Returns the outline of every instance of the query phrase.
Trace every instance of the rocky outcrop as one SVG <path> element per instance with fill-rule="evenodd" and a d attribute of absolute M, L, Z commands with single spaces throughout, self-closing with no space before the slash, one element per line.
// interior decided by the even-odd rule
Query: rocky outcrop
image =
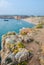
<path fill-rule="evenodd" d="M 15 58 L 19 63 L 23 61 L 28 60 L 29 54 L 27 49 L 24 48 L 20 50 L 15 56 Z M 25 50 L 25 51 L 24 52 L 24 50 Z"/>
<path fill-rule="evenodd" d="M 2 36 L 2 49 L 1 53 L 2 61 L 2 65 L 4 64 L 5 65 L 9 65 L 7 64 L 11 65 L 12 63 L 16 65 L 18 64 L 16 63 L 19 63 L 25 61 L 29 58 L 29 52 L 28 51 L 23 44 L 22 40 L 26 37 L 22 38 L 24 37 L 22 35 L 18 35 L 13 32 L 10 32 Z M 24 52 L 24 50 L 25 50 L 25 51 Z"/>

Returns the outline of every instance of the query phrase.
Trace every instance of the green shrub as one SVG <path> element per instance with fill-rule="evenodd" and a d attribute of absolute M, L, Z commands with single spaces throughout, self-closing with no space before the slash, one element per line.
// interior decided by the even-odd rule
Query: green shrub
<path fill-rule="evenodd" d="M 25 47 L 22 42 L 20 42 L 16 45 L 20 48 L 25 48 Z"/>
<path fill-rule="evenodd" d="M 24 61 L 18 64 L 19 65 L 27 65 L 27 63 L 28 62 Z"/>
<path fill-rule="evenodd" d="M 39 24 L 35 27 L 38 28 L 43 28 L 43 25 L 41 24 Z"/>
<path fill-rule="evenodd" d="M 28 33 L 24 32 L 21 32 L 21 35 L 26 35 Z"/>

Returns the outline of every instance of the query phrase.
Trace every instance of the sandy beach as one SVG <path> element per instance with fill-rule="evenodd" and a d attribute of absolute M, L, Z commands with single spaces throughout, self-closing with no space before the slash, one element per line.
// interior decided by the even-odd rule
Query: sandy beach
<path fill-rule="evenodd" d="M 30 17 L 22 19 L 23 20 L 30 23 L 37 25 L 40 21 L 44 21 L 44 17 Z"/>

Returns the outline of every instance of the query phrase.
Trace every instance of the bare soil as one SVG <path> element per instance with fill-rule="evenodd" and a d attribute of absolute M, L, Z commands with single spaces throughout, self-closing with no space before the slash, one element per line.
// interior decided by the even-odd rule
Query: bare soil
<path fill-rule="evenodd" d="M 44 28 L 40 29 L 38 29 L 40 30 L 36 32 L 34 37 L 34 41 L 30 43 L 24 43 L 24 44 L 28 50 L 32 50 L 33 52 L 33 57 L 32 57 L 30 61 L 29 59 L 28 65 L 40 65 L 39 58 L 38 60 L 39 55 L 38 57 L 38 52 L 40 48 L 40 45 L 42 47 L 43 45 L 42 51 L 43 49 L 43 54 L 44 52 Z M 36 41 L 40 43 L 38 45 L 36 42 Z"/>

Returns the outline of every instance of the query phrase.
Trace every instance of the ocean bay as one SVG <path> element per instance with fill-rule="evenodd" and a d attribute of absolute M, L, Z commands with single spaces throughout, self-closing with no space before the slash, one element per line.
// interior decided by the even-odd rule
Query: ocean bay
<path fill-rule="evenodd" d="M 7 33 L 8 32 L 12 32 L 13 31 L 17 33 L 19 33 L 20 29 L 25 28 L 30 28 L 34 27 L 34 24 L 26 22 L 22 20 L 10 19 L 6 19 L 9 21 L 4 21 L 4 19 L 0 19 L 0 49 L 1 47 L 1 39 L 2 35 Z"/>

